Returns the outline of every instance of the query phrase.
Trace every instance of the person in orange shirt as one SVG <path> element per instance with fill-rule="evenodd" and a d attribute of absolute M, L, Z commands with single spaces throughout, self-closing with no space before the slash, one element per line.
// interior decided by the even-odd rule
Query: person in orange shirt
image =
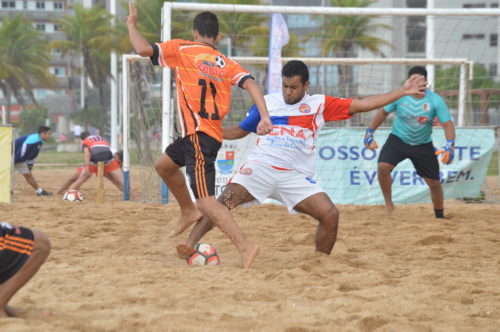
<path fill-rule="evenodd" d="M 104 176 L 110 180 L 120 191 L 123 191 L 123 174 L 119 163 L 118 163 L 110 149 L 109 144 L 102 136 L 92 135 L 88 132 L 83 132 L 80 137 L 82 140 L 82 148 L 85 156 L 83 168 L 76 170 L 80 173 L 78 177 L 69 187 L 69 191 L 78 191 L 82 184 L 88 180 L 93 173 L 97 175 L 98 168 L 97 163 L 101 161 L 105 163 L 104 170 Z"/>
<path fill-rule="evenodd" d="M 263 96 L 257 84 L 249 73 L 237 63 L 223 55 L 215 46 L 221 38 L 217 16 L 210 12 L 199 13 L 194 20 L 192 33 L 194 41 L 176 39 L 151 45 L 137 30 L 137 11 L 132 2 L 129 2 L 129 14 L 127 21 L 130 41 L 138 55 L 150 57 L 153 64 L 174 69 L 176 77 L 178 108 L 182 136 L 169 145 L 156 165 L 156 169 L 180 205 L 181 216 L 174 228 L 172 235 L 179 235 L 193 223 L 201 219 L 203 214 L 209 216 L 217 227 L 226 223 L 235 223 L 229 210 L 215 199 L 215 160 L 222 141 L 222 120 L 229 111 L 231 94 L 231 85 L 246 89 L 258 109 L 261 119 L 257 127 L 257 134 L 262 135 L 268 134 L 273 129 Z M 241 255 L 243 267 L 249 267 L 259 250 L 259 246 L 243 239 L 236 245 Z M 183 175 L 179 168 L 184 166 L 190 179 L 190 186 L 196 199 L 196 206 L 192 201 Z"/>
<path fill-rule="evenodd" d="M 60 188 L 57 192 L 58 194 L 62 194 L 66 192 L 66 191 L 80 176 L 85 170 L 85 166 L 83 165 L 78 167 L 77 167 L 76 171 L 72 174 L 70 178 L 66 180 L 66 181 Z M 113 158 L 116 163 L 120 166 L 120 169 L 122 169 L 123 157 L 123 151 L 121 150 L 113 154 Z M 105 174 L 103 175 L 115 184 L 114 179 L 109 172 Z M 113 168 L 115 168 L 115 165 L 113 165 Z M 121 171 L 123 175 L 123 170 L 121 170 Z M 119 182 L 118 184 L 115 185 L 119 185 Z M 108 169 L 109 171 L 109 166 Z"/>

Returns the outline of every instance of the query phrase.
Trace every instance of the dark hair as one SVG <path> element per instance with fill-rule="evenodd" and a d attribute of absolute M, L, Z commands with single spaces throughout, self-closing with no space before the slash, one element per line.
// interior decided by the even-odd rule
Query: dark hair
<path fill-rule="evenodd" d="M 216 38 L 219 32 L 219 24 L 218 19 L 216 15 L 210 12 L 204 12 L 197 14 L 193 22 L 193 30 L 197 31 L 203 37 Z"/>
<path fill-rule="evenodd" d="M 408 73 L 408 77 L 410 77 L 414 74 L 416 74 L 423 75 L 427 80 L 427 71 L 425 67 L 421 66 L 415 66 L 411 68 Z"/>
<path fill-rule="evenodd" d="M 37 129 L 39 130 L 37 131 L 39 134 L 49 132 L 47 131 L 51 131 L 51 128 L 46 126 L 41 126 Z"/>
<path fill-rule="evenodd" d="M 85 131 L 81 133 L 80 138 L 82 140 L 83 140 L 89 136 L 90 136 L 90 133 L 87 131 Z"/>
<path fill-rule="evenodd" d="M 116 154 L 119 158 L 121 163 L 122 161 L 123 163 L 123 150 L 119 150 L 121 151 L 117 151 Z"/>
<path fill-rule="evenodd" d="M 282 69 L 282 76 L 290 78 L 295 76 L 299 76 L 301 77 L 301 81 L 304 85 L 309 79 L 309 73 L 307 65 L 303 62 L 298 60 L 292 60 L 288 62 L 287 62 L 283 68 Z"/>

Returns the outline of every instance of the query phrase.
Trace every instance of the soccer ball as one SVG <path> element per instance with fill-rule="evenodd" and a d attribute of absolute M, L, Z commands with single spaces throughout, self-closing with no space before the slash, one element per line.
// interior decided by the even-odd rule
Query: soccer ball
<path fill-rule="evenodd" d="M 210 244 L 202 243 L 198 243 L 195 247 L 193 252 L 187 259 L 187 263 L 190 265 L 220 265 L 220 258 L 216 250 Z"/>
<path fill-rule="evenodd" d="M 65 193 L 63 197 L 63 200 L 70 201 L 82 202 L 83 200 L 83 196 L 79 191 L 75 190 L 70 190 Z"/>
<path fill-rule="evenodd" d="M 217 56 L 215 60 L 216 64 L 219 68 L 224 68 L 226 64 L 225 63 L 224 59 L 220 56 Z"/>

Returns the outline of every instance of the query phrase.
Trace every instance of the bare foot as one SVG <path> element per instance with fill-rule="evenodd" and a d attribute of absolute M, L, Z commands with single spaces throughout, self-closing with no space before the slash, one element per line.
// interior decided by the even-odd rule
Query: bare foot
<path fill-rule="evenodd" d="M 260 249 L 260 246 L 255 244 L 249 244 L 246 250 L 242 253 L 241 254 L 242 267 L 245 268 L 250 268 L 252 264 L 253 261 L 259 253 Z"/>
<path fill-rule="evenodd" d="M 181 234 L 183 232 L 190 226 L 194 223 L 200 220 L 203 216 L 203 215 L 199 210 L 195 209 L 195 210 L 186 215 L 182 215 L 171 233 L 171 237 L 174 237 Z"/>
<path fill-rule="evenodd" d="M 385 205 L 385 211 L 387 216 L 391 216 L 394 210 L 394 205 L 392 204 L 388 205 Z"/>
<path fill-rule="evenodd" d="M 186 259 L 194 250 L 195 249 L 186 243 L 181 243 L 176 246 L 177 254 L 180 259 Z"/>

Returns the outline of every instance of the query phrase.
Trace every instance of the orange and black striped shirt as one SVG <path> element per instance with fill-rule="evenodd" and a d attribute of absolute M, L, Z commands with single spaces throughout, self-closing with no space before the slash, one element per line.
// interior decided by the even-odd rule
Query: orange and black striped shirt
<path fill-rule="evenodd" d="M 25 255 L 30 256 L 33 250 L 34 242 L 32 239 L 24 238 L 21 233 L 21 228 L 17 226 L 8 224 L 3 222 L 0 226 L 0 253 L 4 250 L 8 250 L 14 252 Z"/>
<path fill-rule="evenodd" d="M 204 43 L 175 39 L 162 43 L 152 44 L 154 53 L 151 58 L 152 64 L 174 69 L 176 77 L 178 108 L 183 138 L 198 131 L 204 132 L 222 143 L 222 123 L 224 116 L 230 111 L 231 86 L 242 86 L 247 79 L 253 76 L 236 62 L 228 58 L 211 45 Z"/>

